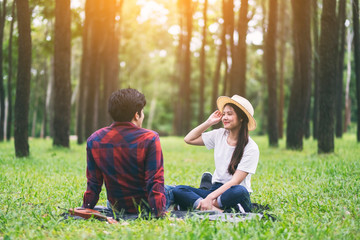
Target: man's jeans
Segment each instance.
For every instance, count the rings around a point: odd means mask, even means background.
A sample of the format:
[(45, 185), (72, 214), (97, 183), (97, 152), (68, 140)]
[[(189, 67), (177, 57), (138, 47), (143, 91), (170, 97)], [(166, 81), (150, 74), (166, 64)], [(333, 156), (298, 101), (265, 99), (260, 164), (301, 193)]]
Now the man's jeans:
[(174, 204), (175, 203), (174, 198), (173, 189), (174, 191), (175, 186), (166, 185), (164, 186), (165, 188), (166, 204), (166, 210), (168, 210), (170, 206)]
[[(175, 202), (180, 205), (181, 209), (195, 209), (200, 201), (208, 196), (212, 192), (223, 185), (222, 183), (214, 183), (210, 190), (205, 190), (191, 187), (182, 185), (175, 187), (172, 191), (174, 198)], [(223, 194), (219, 196), (217, 200), (219, 205), (222, 209), (229, 210), (233, 208), (237, 211), (241, 211), (241, 207), (247, 212), (251, 212), (251, 207), (250, 194), (244, 186), (239, 185), (235, 185), (226, 190)]]

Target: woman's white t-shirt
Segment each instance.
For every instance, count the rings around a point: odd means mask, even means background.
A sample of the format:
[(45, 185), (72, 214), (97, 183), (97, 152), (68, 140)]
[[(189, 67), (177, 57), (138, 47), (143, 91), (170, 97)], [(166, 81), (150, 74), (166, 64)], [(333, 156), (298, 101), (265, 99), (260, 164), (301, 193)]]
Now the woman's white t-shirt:
[[(208, 132), (202, 133), (202, 139), (205, 145), (209, 149), (214, 149), (215, 170), (212, 179), (212, 183), (218, 182), (223, 184), (231, 180), (232, 176), (227, 171), (232, 155), (235, 149), (235, 146), (232, 146), (227, 143), (227, 139), (229, 132), (223, 128), (218, 129), (214, 130)], [(248, 143), (245, 147), (242, 159), (238, 165), (237, 169), (248, 173), (247, 177), (239, 184), (246, 188), (248, 192), (252, 192), (251, 185), (251, 175), (255, 174), (257, 166), (259, 159), (259, 149), (256, 143), (249, 137)]]

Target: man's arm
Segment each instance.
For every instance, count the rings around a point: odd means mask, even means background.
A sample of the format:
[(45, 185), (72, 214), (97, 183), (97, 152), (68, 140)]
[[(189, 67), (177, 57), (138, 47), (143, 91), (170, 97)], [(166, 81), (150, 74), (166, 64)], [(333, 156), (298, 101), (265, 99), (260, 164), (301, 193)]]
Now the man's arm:
[(164, 179), (163, 156), (159, 138), (160, 137), (156, 136), (149, 146), (146, 157), (145, 162), (145, 175), (146, 189), (148, 193), (148, 202), (152, 212), (157, 216), (162, 216), (165, 211), (165, 206), (166, 202), (164, 186)]
[(101, 171), (97, 165), (93, 157), (91, 150), (92, 149), (89, 145), (89, 143), (88, 142), (87, 149), (87, 169), (86, 173), (87, 179), (87, 189), (85, 193), (84, 192), (83, 202), (83, 206), (81, 207), (88, 208), (94, 208), (97, 203), (99, 199), (99, 196), (103, 182), (103, 177)]

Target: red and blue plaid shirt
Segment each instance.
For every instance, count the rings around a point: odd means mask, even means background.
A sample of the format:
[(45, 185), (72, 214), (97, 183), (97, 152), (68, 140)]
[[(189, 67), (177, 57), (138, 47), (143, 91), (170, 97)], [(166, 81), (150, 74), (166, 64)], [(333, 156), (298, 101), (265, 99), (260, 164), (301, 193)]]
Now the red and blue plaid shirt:
[(119, 210), (124, 210), (128, 213), (138, 213), (138, 207), (145, 203), (156, 216), (162, 215), (165, 210), (164, 177), (163, 160), (163, 156), (158, 133), (146, 129), (140, 128), (129, 122), (114, 122), (113, 124), (97, 131), (90, 136), (87, 141), (87, 189), (84, 195), (83, 202), (83, 207), (92, 208), (97, 204), (103, 182), (105, 182), (107, 193), (107, 197), (112, 206)]

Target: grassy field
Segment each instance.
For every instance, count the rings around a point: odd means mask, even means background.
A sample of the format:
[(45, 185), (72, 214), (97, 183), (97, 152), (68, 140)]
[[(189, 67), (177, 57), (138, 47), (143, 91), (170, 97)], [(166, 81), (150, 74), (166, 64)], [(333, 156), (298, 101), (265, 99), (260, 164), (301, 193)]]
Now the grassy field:
[[(86, 166), (85, 145), (79, 146), (72, 142), (71, 149), (53, 148), (51, 140), (30, 140), (31, 157), (23, 159), (14, 158), (13, 142), (0, 144), (0, 239), (115, 239), (271, 239), (360, 239), (360, 144), (356, 144), (355, 135), (345, 135), (342, 140), (336, 140), (336, 150), (334, 154), (326, 155), (317, 155), (317, 141), (305, 140), (303, 152), (285, 150), (285, 140), (280, 141), (280, 148), (269, 148), (267, 137), (253, 137), (260, 147), (260, 162), (256, 173), (252, 178), (252, 201), (263, 204), (269, 204), (271, 208), (270, 213), (277, 215), (278, 221), (262, 220), (254, 220), (237, 223), (228, 223), (188, 218), (184, 221), (170, 219), (123, 221), (117, 225), (110, 225), (104, 222), (93, 220), (87, 221), (65, 220), (59, 215), (65, 211), (59, 208), (81, 207), (83, 193), (86, 187), (85, 170)], [(197, 186), (204, 171), (214, 171), (214, 166), (211, 151), (207, 151), (205, 147), (197, 147), (185, 145), (181, 138), (163, 137), (161, 141), (165, 160), (165, 184), (184, 184)], [(98, 205), (106, 205), (105, 191), (103, 191)]]

